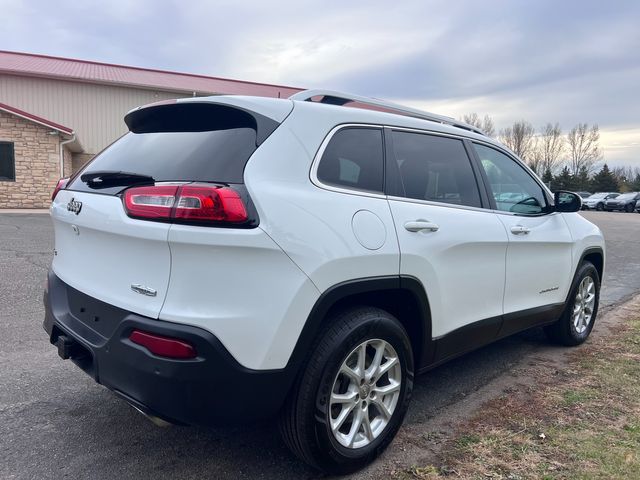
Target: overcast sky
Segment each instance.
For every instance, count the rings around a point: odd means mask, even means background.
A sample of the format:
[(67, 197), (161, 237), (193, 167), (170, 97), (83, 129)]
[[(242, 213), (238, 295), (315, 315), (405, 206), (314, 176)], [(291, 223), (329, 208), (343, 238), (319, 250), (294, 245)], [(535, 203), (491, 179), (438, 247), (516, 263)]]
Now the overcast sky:
[(384, 98), (455, 117), (471, 112), (491, 115), (499, 129), (516, 120), (527, 119), (537, 127), (557, 120), (566, 131), (578, 122), (599, 123), (607, 163), (640, 166), (640, 1), (542, 0), (431, 1), (419, 0), (371, 1), (212, 1), (113, 0), (97, 2), (0, 0), (3, 23), (0, 29), (0, 49), (55, 55), (304, 87), (328, 88)]

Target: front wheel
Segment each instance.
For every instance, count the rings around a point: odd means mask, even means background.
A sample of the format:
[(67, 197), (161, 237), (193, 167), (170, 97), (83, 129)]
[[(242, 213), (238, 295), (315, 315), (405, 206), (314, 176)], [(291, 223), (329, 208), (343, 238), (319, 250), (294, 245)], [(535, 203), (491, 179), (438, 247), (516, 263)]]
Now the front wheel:
[(593, 328), (598, 310), (600, 286), (600, 280), (597, 270), (592, 263), (585, 261), (579, 268), (573, 283), (565, 309), (559, 320), (553, 324), (545, 327), (545, 332), (551, 341), (568, 346), (573, 346), (581, 344), (587, 339)]
[(634, 206), (632, 204), (628, 204), (625, 208), (626, 212), (631, 213), (634, 211)]
[(311, 352), (308, 362), (296, 383), (282, 413), (280, 428), (285, 442), (294, 453), (311, 466), (332, 474), (344, 474), (360, 469), (377, 457), (391, 442), (401, 425), (408, 406), (413, 386), (413, 355), (407, 333), (395, 317), (381, 309), (364, 307), (345, 311), (336, 318)]
[(598, 203), (596, 207), (596, 210), (599, 211), (603, 211), (604, 209), (604, 205), (602, 203)]

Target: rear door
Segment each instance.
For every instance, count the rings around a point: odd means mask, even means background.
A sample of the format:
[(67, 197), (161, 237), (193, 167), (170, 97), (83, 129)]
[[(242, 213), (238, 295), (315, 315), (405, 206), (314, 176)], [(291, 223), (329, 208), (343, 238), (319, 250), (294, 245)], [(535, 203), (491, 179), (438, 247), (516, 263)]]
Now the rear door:
[[(474, 143), (473, 147), (478, 157), (488, 186), (495, 201), (495, 208), (498, 213), (498, 217), (506, 229), (509, 241), (507, 255), (504, 303), (505, 314), (520, 312), (564, 302), (572, 275), (572, 255), (573, 241), (568, 227), (561, 213), (551, 212), (548, 199), (542, 187), (527, 170), (514, 159), (499, 150), (484, 144)], [(510, 325), (505, 325), (507, 331)]]
[(151, 106), (131, 113), (125, 118), (131, 131), (102, 152), (70, 181), (68, 186), (57, 194), (51, 208), (55, 232), (55, 252), (52, 269), (61, 280), (79, 291), (113, 305), (145, 316), (157, 318), (163, 304), (170, 279), (171, 257), (168, 239), (171, 224), (168, 219), (136, 219), (128, 216), (123, 205), (123, 194), (126, 189), (138, 186), (183, 185), (191, 183), (242, 186), (244, 166), (261, 141), (278, 126), (278, 122), (230, 106), (205, 102), (188, 102)]
[(457, 138), (400, 130), (389, 130), (387, 137), (387, 185), (390, 205), (396, 227), (401, 253), (400, 273), (418, 278), (428, 294), (432, 318), (432, 337), (440, 337), (482, 320), (487, 321), (476, 324), (477, 330), (466, 330), (448, 349), (445, 355), (468, 349), (473, 345), (490, 341), (497, 333), (501, 322), (505, 272), (506, 233), (502, 224), (493, 211), (482, 208), (487, 200), (479, 188), (478, 174), (470, 160), (464, 142)]

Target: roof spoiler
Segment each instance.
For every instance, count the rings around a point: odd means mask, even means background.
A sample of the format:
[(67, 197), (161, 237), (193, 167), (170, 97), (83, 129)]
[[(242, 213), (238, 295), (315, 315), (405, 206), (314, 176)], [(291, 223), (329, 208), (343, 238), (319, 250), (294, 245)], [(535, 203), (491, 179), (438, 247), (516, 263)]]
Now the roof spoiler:
[(130, 111), (125, 115), (124, 120), (130, 131), (134, 133), (169, 132), (200, 132), (250, 127), (256, 129), (256, 146), (260, 145), (281, 123), (253, 111), (228, 104), (210, 102), (205, 100), (199, 101), (179, 102), (175, 100), (167, 100), (136, 108)]

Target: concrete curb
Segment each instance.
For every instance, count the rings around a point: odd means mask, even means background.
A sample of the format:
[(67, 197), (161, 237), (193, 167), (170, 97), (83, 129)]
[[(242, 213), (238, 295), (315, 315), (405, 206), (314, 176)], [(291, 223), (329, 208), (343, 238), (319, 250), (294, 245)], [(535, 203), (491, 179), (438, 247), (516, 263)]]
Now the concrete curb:
[(28, 209), (24, 208), (26, 209), (0, 209), (0, 215), (3, 214), (47, 214), (49, 213), (49, 209)]

